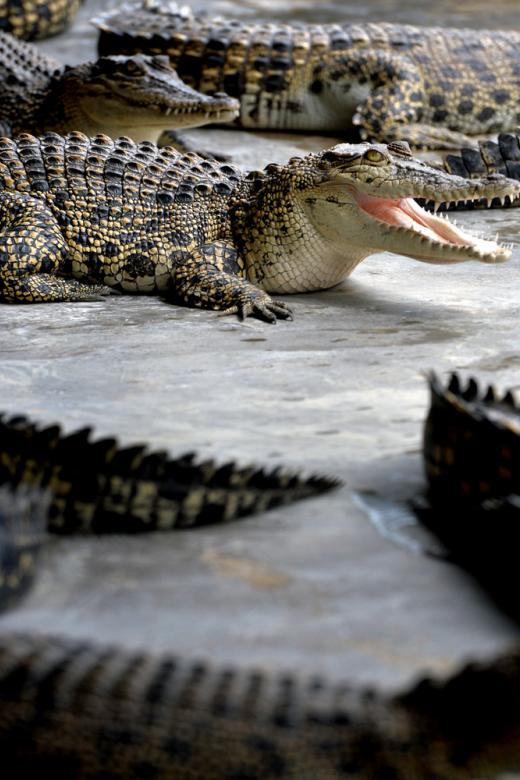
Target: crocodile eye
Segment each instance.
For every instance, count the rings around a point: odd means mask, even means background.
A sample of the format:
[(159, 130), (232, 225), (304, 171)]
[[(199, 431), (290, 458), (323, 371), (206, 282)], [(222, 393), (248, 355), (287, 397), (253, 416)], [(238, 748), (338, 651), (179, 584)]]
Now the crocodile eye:
[(136, 75), (143, 72), (143, 68), (140, 64), (133, 60), (129, 60), (125, 66), (125, 72), (130, 75)]
[(380, 151), (375, 149), (369, 149), (364, 153), (363, 157), (369, 162), (373, 163), (377, 163), (388, 162), (388, 159), (386, 155)]

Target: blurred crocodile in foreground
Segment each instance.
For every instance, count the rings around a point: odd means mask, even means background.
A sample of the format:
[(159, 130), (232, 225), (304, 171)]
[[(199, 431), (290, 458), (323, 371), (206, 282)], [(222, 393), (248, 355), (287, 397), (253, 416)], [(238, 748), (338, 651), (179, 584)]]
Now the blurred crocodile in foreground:
[(181, 81), (166, 57), (141, 55), (103, 57), (95, 61), (71, 67), (65, 66), (41, 53), (34, 45), (17, 40), (10, 35), (0, 32), (0, 135), (12, 137), (24, 132), (40, 135), (51, 130), (63, 134), (76, 130), (91, 136), (101, 132), (113, 137), (127, 135), (137, 141), (148, 140), (157, 141), (163, 130), (193, 127), (209, 123), (230, 121), (238, 114), (239, 102), (223, 94), (209, 96), (193, 90)]
[(136, 53), (167, 54), (183, 80), (204, 92), (223, 91), (241, 100), (240, 124), (245, 128), (291, 130), (336, 134), (348, 140), (370, 140), (379, 141), (406, 140), (415, 146), (436, 149), (456, 149), (468, 143), (469, 136), (511, 130), (520, 122), (520, 33), (516, 31), (485, 31), (466, 29), (419, 28), (408, 25), (380, 23), (351, 23), (314, 25), (240, 21), (196, 14), (172, 1), (140, 0), (123, 5), (94, 20), (100, 30), (99, 50), (101, 54), (127, 54)]
[[(335, 681), (280, 672), (212, 663), (199, 657), (199, 649), (187, 658), (151, 652), (143, 639), (143, 650), (131, 650), (57, 636), (20, 635), (4, 630), (0, 635), (0, 749), (6, 778), (41, 775), (72, 780), (147, 778), (158, 780), (371, 780), (495, 780), (520, 769), (520, 651), (516, 645), (498, 657), (453, 670), (442, 678), (426, 677), (393, 694), (354, 682), (348, 669)], [(40, 428), (23, 416), (0, 419), (0, 548), (0, 607), (18, 595), (31, 578), (36, 549), (46, 524), (59, 533), (141, 531), (219, 521), (332, 488), (335, 481), (322, 478), (302, 480), (295, 475), (194, 462), (192, 458), (168, 459), (165, 453), (146, 453), (141, 446), (120, 450), (112, 438), (90, 443), (88, 429), (64, 437), (58, 426)], [(492, 393), (480, 394), (474, 379), (463, 388), (455, 377), (446, 388), (432, 376), (432, 403), (425, 430), (424, 446), (432, 503), (455, 504), (449, 522), (464, 523), (468, 536), (464, 548), (471, 548), (473, 527), (471, 510), (490, 497), (518, 490), (518, 410), (509, 392), (501, 398)], [(477, 523), (480, 535), (486, 521), (491, 528), (480, 540), (495, 539), (512, 564), (510, 578), (515, 582), (517, 544), (504, 548), (502, 514), (489, 513)], [(509, 517), (510, 526), (518, 528), (518, 503), (515, 518)], [(463, 504), (470, 515), (457, 514)]]
[(159, 149), (148, 141), (137, 145), (125, 137), (114, 141), (102, 134), (90, 139), (77, 131), (66, 137), (51, 133), (37, 139), (30, 135), (0, 140), (0, 298), (8, 302), (78, 301), (114, 289), (132, 293), (160, 293), (180, 303), (246, 316), (254, 314), (271, 322), (292, 316), (287, 303), (273, 300), (268, 293), (295, 293), (330, 288), (349, 275), (366, 256), (384, 250), (443, 265), (472, 260), (495, 264), (509, 259), (509, 248), (473, 235), (444, 218), (425, 212), (413, 198), (444, 202), (515, 197), (520, 193), (520, 183), (496, 175), (479, 180), (468, 180), (450, 175), (412, 157), (408, 144), (397, 142), (387, 145), (341, 144), (325, 151), (249, 173), (192, 155), (180, 156), (170, 147)]

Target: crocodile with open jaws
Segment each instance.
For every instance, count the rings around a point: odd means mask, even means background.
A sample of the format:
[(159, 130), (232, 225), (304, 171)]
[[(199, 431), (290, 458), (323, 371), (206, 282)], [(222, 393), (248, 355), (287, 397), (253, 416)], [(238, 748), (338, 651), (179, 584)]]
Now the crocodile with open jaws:
[(386, 23), (307, 25), (303, 24), (253, 23), (196, 15), (184, 7), (155, 0), (140, 0), (120, 7), (94, 21), (100, 29), (99, 49), (101, 54), (167, 53), (182, 78), (200, 91), (224, 91), (241, 100), (240, 124), (247, 128), (290, 129), (315, 132), (331, 132), (353, 141), (352, 133), (356, 127), (363, 140), (405, 140), (419, 147), (451, 149), (466, 145), (471, 135), (511, 130), (520, 122), (520, 32), (497, 32), (463, 29), (420, 28)]
[(71, 22), (84, 0), (0, 0), (0, 31), (9, 33), (25, 40), (31, 40), (49, 37), (62, 32)]
[(103, 133), (113, 137), (127, 135), (137, 141), (146, 140), (157, 141), (162, 131), (171, 128), (179, 129), (215, 122), (225, 122), (235, 118), (239, 109), (238, 101), (223, 94), (203, 95), (184, 84), (169, 63), (167, 57), (142, 55), (102, 57), (95, 62), (68, 67), (42, 54), (34, 45), (17, 40), (8, 34), (0, 32), (0, 135), (13, 136), (26, 132), (40, 135), (48, 131), (63, 133), (78, 130), (88, 135)]
[(439, 264), (476, 260), (493, 264), (507, 260), (511, 251), (495, 242), (474, 236), (444, 218), (429, 214), (416, 204), (413, 197), (446, 201), (513, 196), (520, 192), (520, 184), (499, 176), (472, 181), (451, 176), (413, 158), (407, 145), (401, 142), (385, 145), (337, 145), (329, 150), (246, 174), (235, 168), (143, 142), (137, 145), (127, 138), (113, 140), (100, 134), (92, 139), (74, 131), (65, 138), (50, 132), (39, 139), (23, 134), (15, 141), (0, 138), (0, 297), (7, 302), (77, 301), (113, 288), (132, 293), (161, 293), (182, 303), (246, 316), (253, 314), (271, 322), (292, 316), (286, 303), (273, 300), (268, 292), (291, 293), (324, 289), (339, 283), (368, 255), (384, 250)]
[[(68, 780), (151, 778), (158, 780), (360, 780), (491, 780), (520, 769), (520, 652), (517, 648), (490, 662), (473, 663), (445, 679), (426, 678), (395, 695), (343, 681), (329, 682), (315, 675), (308, 678), (210, 664), (204, 661), (128, 650), (56, 636), (30, 636), (3, 632), (0, 636), (0, 753), (5, 777), (26, 777), (38, 773)], [(321, 477), (307, 480), (260, 471), (195, 463), (190, 459), (169, 460), (163, 453), (144, 454), (142, 447), (119, 450), (112, 439), (90, 443), (87, 430), (63, 438), (58, 427), (39, 428), (23, 417), (0, 419), (0, 583), (0, 598), (5, 603), (29, 582), (42, 529), (48, 521), (57, 532), (133, 531), (220, 520), (281, 500), (286, 489), (288, 500), (332, 487), (333, 483)], [(433, 503), (447, 485), (451, 496), (475, 506), (483, 499), (518, 490), (518, 459), (507, 477), (513, 436), (516, 456), (520, 439), (517, 410), (510, 396), (479, 395), (473, 380), (464, 389), (454, 378), (446, 388), (432, 376), (432, 405), (426, 426), (424, 448)], [(489, 489), (479, 485), (479, 469)], [(467, 468), (467, 456), (477, 473)]]

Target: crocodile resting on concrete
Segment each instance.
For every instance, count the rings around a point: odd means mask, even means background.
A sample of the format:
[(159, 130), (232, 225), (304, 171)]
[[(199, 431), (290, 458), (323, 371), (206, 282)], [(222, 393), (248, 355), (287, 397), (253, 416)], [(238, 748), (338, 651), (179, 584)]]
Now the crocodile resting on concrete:
[(511, 252), (494, 241), (477, 238), (441, 217), (429, 214), (416, 204), (413, 197), (446, 201), (515, 196), (520, 192), (520, 184), (498, 176), (470, 181), (454, 177), (413, 158), (407, 144), (373, 145), (338, 145), (329, 150), (245, 174), (238, 169), (143, 142), (137, 145), (127, 138), (113, 140), (101, 134), (91, 139), (76, 131), (65, 137), (50, 133), (39, 139), (24, 134), (15, 141), (0, 138), (0, 297), (9, 303), (81, 300), (111, 288), (134, 293), (160, 293), (183, 303), (245, 316), (253, 314), (272, 322), (291, 315), (286, 303), (274, 301), (268, 292), (290, 293), (325, 289), (343, 280), (366, 255), (385, 250), (440, 264), (475, 260), (492, 264), (506, 260)]
[(405, 140), (418, 147), (459, 149), (472, 135), (512, 130), (520, 121), (520, 32), (492, 32), (463, 29), (420, 28), (386, 23), (306, 25), (302, 24), (252, 23), (196, 15), (174, 3), (141, 0), (125, 5), (94, 20), (100, 30), (100, 54), (167, 53), (182, 79), (203, 92), (223, 91), (241, 100), (240, 124), (244, 127), (329, 132), (346, 136), (357, 128), (363, 140), (385, 141)]
[(78, 130), (90, 135), (104, 133), (113, 137), (127, 135), (137, 141), (146, 140), (157, 141), (164, 129), (192, 127), (212, 122), (225, 122), (235, 118), (239, 109), (238, 101), (223, 94), (208, 96), (191, 89), (181, 81), (165, 57), (143, 55), (102, 57), (95, 62), (67, 67), (44, 55), (33, 45), (20, 41), (5, 33), (0, 33), (0, 134), (12, 137), (24, 132), (40, 135), (48, 131), (63, 133)]
[[(516, 649), (489, 663), (471, 664), (443, 680), (426, 678), (395, 695), (348, 683), (229, 667), (216, 667), (203, 661), (120, 649), (58, 637), (44, 637), (0, 634), (0, 749), (5, 777), (27, 777), (40, 773), (65, 780), (152, 778), (156, 780), (365, 780), (493, 780), (504, 772), (520, 770), (520, 651)], [(234, 514), (230, 493), (253, 492), (243, 508), (267, 506), (272, 495), (299, 496), (331, 487), (331, 481), (316, 478), (306, 481), (229, 467), (193, 463), (190, 459), (169, 460), (161, 453), (143, 454), (141, 447), (119, 451), (113, 439), (89, 443), (86, 431), (64, 438), (57, 427), (38, 429), (25, 418), (2, 419), (0, 426), (0, 481), (9, 483), (0, 490), (0, 562), (3, 602), (29, 582), (34, 549), (49, 517), (57, 532), (147, 529), (175, 525), (179, 516), (175, 508), (172, 522), (164, 523), (168, 513), (156, 503), (158, 495), (188, 509), (183, 522), (223, 520), (223, 496)], [(438, 459), (435, 446), (446, 452), (446, 432), (467, 452), (467, 424), (453, 430), (462, 420), (439, 415), (430, 411), (425, 442), (427, 460), (451, 468), (451, 458)], [(435, 399), (477, 409), (483, 403), (492, 426), (492, 401), (475, 399), (474, 383), (460, 393), (452, 382), (448, 391), (432, 380)], [(471, 415), (479, 451), (488, 434), (477, 429), (482, 420), (475, 410)], [(496, 408), (511, 404), (507, 395)], [(431, 491), (436, 492), (435, 464)]]
[(9, 33), (25, 40), (41, 39), (55, 35), (63, 31), (73, 19), (84, 0), (0, 0), (0, 31)]

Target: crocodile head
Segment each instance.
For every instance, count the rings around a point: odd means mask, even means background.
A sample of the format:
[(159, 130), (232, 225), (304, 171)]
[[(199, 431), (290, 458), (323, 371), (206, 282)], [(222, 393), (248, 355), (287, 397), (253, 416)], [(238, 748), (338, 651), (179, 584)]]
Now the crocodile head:
[(64, 100), (78, 105), (78, 109), (88, 118), (94, 133), (103, 132), (114, 137), (125, 134), (137, 140), (155, 140), (162, 130), (170, 128), (186, 128), (214, 122), (230, 122), (239, 114), (239, 102), (223, 93), (217, 93), (212, 96), (202, 94), (186, 85), (178, 76), (166, 56), (141, 55), (102, 57), (94, 63), (66, 68), (62, 76), (65, 93)]
[(453, 263), (471, 260), (493, 263), (507, 260), (511, 251), (496, 242), (478, 237), (460, 228), (446, 218), (426, 211), (417, 204), (416, 198), (432, 201), (437, 205), (513, 196), (520, 192), (520, 184), (500, 176), (491, 176), (484, 179), (470, 180), (447, 174), (414, 157), (406, 143), (396, 142), (388, 144), (341, 144), (317, 156), (318, 173), (314, 186), (307, 188), (305, 200), (308, 215), (326, 235), (337, 236), (350, 243), (376, 251), (384, 250), (406, 255), (431, 263)]
[(269, 165), (263, 172), (249, 175), (255, 195), (253, 202), (247, 209), (241, 236), (249, 257), (248, 273), (263, 288), (272, 292), (294, 292), (327, 288), (340, 282), (368, 255), (383, 251), (409, 256), (428, 263), (446, 264), (474, 260), (486, 263), (498, 263), (509, 259), (510, 250), (496, 241), (479, 237), (459, 227), (445, 217), (427, 212), (416, 202), (417, 198), (443, 203), (518, 196), (520, 183), (499, 176), (470, 180), (448, 174), (412, 157), (407, 143), (395, 142), (390, 144), (341, 144), (320, 153), (292, 159), (284, 166)]

